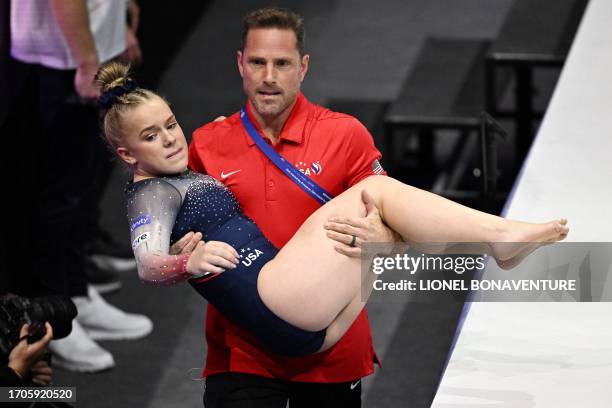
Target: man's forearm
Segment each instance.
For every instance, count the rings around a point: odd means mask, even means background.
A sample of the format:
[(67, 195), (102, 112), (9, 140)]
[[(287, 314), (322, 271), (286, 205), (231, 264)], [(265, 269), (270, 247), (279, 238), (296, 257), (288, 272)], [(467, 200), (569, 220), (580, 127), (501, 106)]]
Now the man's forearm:
[(51, 0), (51, 4), (55, 17), (74, 58), (79, 66), (98, 66), (98, 58), (93, 37), (89, 25), (89, 18), (86, 0)]

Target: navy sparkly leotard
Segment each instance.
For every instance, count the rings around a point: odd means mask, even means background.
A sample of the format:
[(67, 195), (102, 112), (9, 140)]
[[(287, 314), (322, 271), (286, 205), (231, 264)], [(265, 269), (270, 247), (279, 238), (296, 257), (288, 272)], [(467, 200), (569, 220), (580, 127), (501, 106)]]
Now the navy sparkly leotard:
[[(260, 269), (279, 252), (265, 237), (255, 223), (243, 214), (235, 197), (223, 184), (208, 176), (187, 171), (179, 175), (149, 179), (129, 184), (126, 190), (128, 197), (128, 218), (139, 275), (142, 280), (159, 285), (169, 285), (188, 279), (192, 286), (226, 317), (249, 332), (268, 349), (282, 355), (299, 356), (315, 353), (323, 343), (326, 331), (310, 332), (294, 326), (277, 317), (262, 301), (257, 290), (257, 279)], [(195, 278), (185, 270), (189, 254), (169, 256), (169, 246), (190, 231), (201, 232), (205, 241), (223, 241), (234, 247), (240, 255), (240, 261), (236, 269), (228, 269), (223, 273)]]

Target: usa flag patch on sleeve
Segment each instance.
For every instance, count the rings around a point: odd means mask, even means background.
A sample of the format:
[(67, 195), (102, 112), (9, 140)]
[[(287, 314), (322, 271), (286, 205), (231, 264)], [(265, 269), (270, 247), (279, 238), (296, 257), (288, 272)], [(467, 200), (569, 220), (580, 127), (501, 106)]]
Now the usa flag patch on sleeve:
[(372, 164), (372, 169), (373, 173), (379, 175), (383, 173), (384, 171), (384, 170), (379, 161), (380, 160), (374, 160)]

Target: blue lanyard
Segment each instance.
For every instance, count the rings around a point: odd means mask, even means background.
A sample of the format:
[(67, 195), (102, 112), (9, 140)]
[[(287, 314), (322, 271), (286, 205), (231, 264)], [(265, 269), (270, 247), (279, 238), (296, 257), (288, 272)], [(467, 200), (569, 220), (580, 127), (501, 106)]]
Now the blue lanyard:
[(320, 186), (292, 165), (283, 157), (276, 152), (263, 138), (256, 129), (246, 111), (246, 107), (242, 107), (240, 114), (242, 123), (250, 137), (260, 149), (278, 168), (303, 190), (314, 198), (322, 205), (331, 200), (334, 197), (326, 191)]

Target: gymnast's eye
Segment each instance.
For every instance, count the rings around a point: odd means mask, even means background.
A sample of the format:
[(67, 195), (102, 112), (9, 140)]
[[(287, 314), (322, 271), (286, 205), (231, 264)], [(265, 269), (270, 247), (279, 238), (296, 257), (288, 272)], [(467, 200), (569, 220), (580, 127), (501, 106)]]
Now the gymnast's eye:
[(146, 136), (145, 136), (144, 140), (149, 142), (155, 140), (155, 138), (158, 136), (155, 134), (150, 134)]
[(179, 125), (178, 124), (177, 122), (173, 122), (171, 123), (167, 126), (168, 127), (166, 128), (170, 130), (175, 128)]

